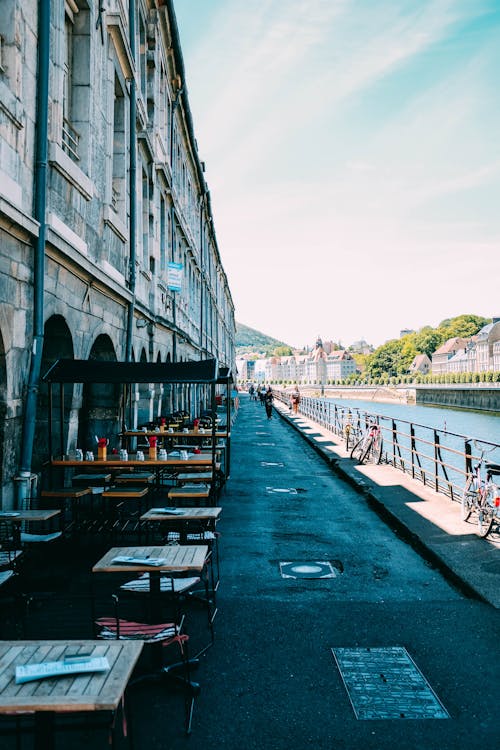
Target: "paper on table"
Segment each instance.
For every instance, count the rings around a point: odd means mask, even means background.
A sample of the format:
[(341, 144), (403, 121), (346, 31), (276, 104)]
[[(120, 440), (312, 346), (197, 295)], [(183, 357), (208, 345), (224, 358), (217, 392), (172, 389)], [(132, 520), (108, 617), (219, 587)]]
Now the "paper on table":
[(73, 659), (38, 663), (16, 666), (15, 675), (15, 680), (16, 684), (22, 684), (30, 681), (59, 676), (65, 676), (80, 673), (97, 672), (106, 671), (110, 669), (109, 663), (106, 657), (87, 657), (89, 658)]
[(144, 557), (136, 556), (118, 556), (112, 559), (112, 564), (133, 564), (153, 566), (154, 567), (164, 565), (166, 561), (165, 558), (158, 558), (143, 556)]

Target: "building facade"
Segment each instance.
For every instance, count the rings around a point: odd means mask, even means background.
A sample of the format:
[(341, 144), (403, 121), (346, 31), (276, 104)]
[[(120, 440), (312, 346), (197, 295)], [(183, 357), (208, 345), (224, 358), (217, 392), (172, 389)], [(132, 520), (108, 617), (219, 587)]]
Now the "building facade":
[(437, 349), (432, 356), (432, 374), (455, 373), (476, 373), (492, 371), (500, 372), (500, 318), (493, 318), (492, 322), (483, 327), (476, 335), (469, 339), (459, 338), (450, 339)]
[[(89, 0), (3, 0), (0, 29), (0, 438), (3, 448), (0, 471), (3, 505), (13, 504), (15, 477), (37, 471), (43, 458), (47, 403), (40, 377), (57, 358), (161, 362), (217, 358), (220, 365), (235, 369), (234, 307), (215, 234), (210, 194), (196, 143), (187, 93), (184, 66), (172, 0), (109, 0), (105, 4)], [(143, 417), (188, 405), (183, 389), (143, 388), (136, 392), (137, 414)], [(65, 444), (70, 451), (78, 442), (85, 393), (76, 386), (68, 397)], [(94, 394), (96, 412), (108, 409), (102, 394)]]

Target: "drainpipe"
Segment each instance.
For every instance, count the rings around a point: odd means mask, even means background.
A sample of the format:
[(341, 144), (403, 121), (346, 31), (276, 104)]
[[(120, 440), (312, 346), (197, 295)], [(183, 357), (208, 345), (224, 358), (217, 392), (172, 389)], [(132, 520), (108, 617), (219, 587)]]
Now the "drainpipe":
[(36, 421), (37, 401), (43, 349), (44, 329), (44, 283), (45, 261), (47, 180), (48, 150), (48, 99), (51, 0), (38, 0), (38, 68), (37, 109), (35, 143), (34, 206), (34, 218), (39, 224), (39, 233), (34, 242), (33, 303), (33, 341), (28, 382), (24, 408), (20, 457), (20, 468), (16, 491), (17, 507), (23, 507), (30, 490), (32, 458)]
[[(184, 86), (181, 81), (181, 85), (177, 92), (177, 94), (172, 106), (170, 124), (170, 163), (172, 175), (172, 186), (174, 186), (175, 181), (174, 158), (174, 123), (176, 110), (180, 102), (180, 98), (184, 90)], [(176, 292), (173, 290), (173, 322), (172, 361), (177, 362), (177, 333), (176, 310)], [(172, 198), (171, 209), (171, 228), (172, 250), (172, 260), (174, 260), (175, 244), (175, 210)]]
[[(135, 302), (136, 276), (136, 186), (137, 164), (136, 137), (136, 84), (134, 75), (130, 81), (130, 105), (129, 170), (130, 179), (129, 188), (129, 207), (130, 211), (129, 230), (129, 287), (131, 295), (131, 299), (128, 305), (126, 336), (125, 361), (129, 363), (132, 359), (132, 348)], [(129, 37), (131, 52), (135, 71), (135, 2), (129, 1)]]
[(204, 264), (204, 206), (205, 192), (200, 201), (200, 257), (201, 265), (200, 272), (201, 270), (200, 299), (200, 358), (204, 358), (203, 338), (204, 316), (204, 285), (205, 281)]

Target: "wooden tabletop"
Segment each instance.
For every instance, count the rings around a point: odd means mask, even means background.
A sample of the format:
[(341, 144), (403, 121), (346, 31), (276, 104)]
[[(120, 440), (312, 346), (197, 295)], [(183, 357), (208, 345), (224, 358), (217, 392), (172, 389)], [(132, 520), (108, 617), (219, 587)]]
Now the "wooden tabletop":
[(168, 490), (168, 496), (173, 498), (178, 497), (183, 497), (187, 496), (192, 497), (201, 497), (199, 498), (209, 497), (210, 493), (210, 488), (205, 485), (203, 487), (201, 482), (194, 486), (186, 486), (174, 487)]
[[(203, 569), (208, 551), (207, 545), (169, 545), (165, 546), (143, 546), (112, 548), (91, 568), (93, 573), (110, 572), (149, 572), (153, 571), (162, 572), (187, 572), (200, 573)], [(153, 566), (145, 564), (128, 564), (112, 563), (113, 559), (121, 556), (162, 558), (166, 561), (160, 566)]]
[[(182, 459), (178, 457), (163, 459), (150, 459), (147, 457), (142, 461), (133, 458), (126, 461), (117, 458), (91, 461), (83, 461), (55, 459), (51, 460), (51, 465), (55, 467), (80, 468), (91, 468), (98, 469), (99, 467), (108, 468), (123, 469), (131, 466), (147, 468), (152, 467), (156, 468), (174, 466), (206, 466), (211, 465), (212, 459), (211, 454), (198, 454), (194, 457), (186, 459)], [(82, 475), (82, 478), (91, 478), (96, 475)]]
[(170, 521), (210, 520), (214, 520), (218, 519), (222, 511), (222, 507), (197, 507), (195, 508), (175, 508), (176, 513), (158, 512), (158, 508), (152, 508), (141, 516), (139, 520), (148, 521)]
[(102, 493), (102, 498), (123, 498), (127, 497), (134, 498), (139, 498), (145, 496), (149, 491), (148, 487), (131, 487), (126, 484), (120, 484), (119, 486), (106, 488)]
[(57, 488), (49, 490), (42, 490), (41, 496), (45, 497), (49, 497), (72, 498), (78, 498), (90, 494), (90, 489), (87, 487), (68, 487), (64, 488)]
[(118, 483), (139, 482), (143, 481), (148, 482), (153, 482), (155, 474), (148, 472), (127, 472), (129, 473), (116, 474), (114, 481)]
[[(132, 430), (121, 433), (121, 436), (127, 437), (154, 436), (163, 438), (194, 437), (204, 439), (212, 437), (212, 431), (206, 427), (203, 432), (192, 430), (180, 430), (169, 432), (168, 430), (160, 431), (156, 431), (154, 430), (150, 431)], [(219, 431), (217, 430), (214, 436), (224, 438), (228, 436), (227, 431)]]
[(61, 511), (57, 509), (47, 509), (45, 510), (26, 510), (0, 511), (0, 520), (16, 522), (32, 521), (39, 522), (48, 521), (61, 513)]
[[(0, 713), (52, 711), (50, 712), (73, 712), (80, 711), (115, 710), (118, 706), (143, 646), (142, 641), (97, 641), (93, 640), (57, 641), (42, 641), (0, 641)], [(15, 683), (15, 667), (32, 663), (61, 660), (66, 656), (81, 654), (106, 657), (110, 665), (109, 671), (43, 679), (19, 685)]]

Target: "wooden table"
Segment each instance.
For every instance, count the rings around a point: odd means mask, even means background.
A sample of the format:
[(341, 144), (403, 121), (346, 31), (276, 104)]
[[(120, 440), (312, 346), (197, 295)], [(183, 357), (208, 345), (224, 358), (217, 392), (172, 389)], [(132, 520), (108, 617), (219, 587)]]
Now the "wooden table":
[[(206, 545), (169, 545), (165, 546), (143, 546), (112, 548), (92, 567), (92, 573), (149, 572), (151, 582), (162, 573), (200, 574), (204, 567), (208, 549)], [(113, 559), (122, 556), (161, 558), (166, 562), (160, 566), (153, 566), (146, 564), (127, 564), (113, 563)]]
[[(143, 642), (78, 640), (74, 641), (0, 641), (0, 715), (25, 714), (35, 713), (35, 750), (51, 750), (54, 746), (54, 717), (59, 713), (107, 711), (113, 712), (118, 708), (128, 682), (143, 647)], [(43, 679), (19, 685), (15, 684), (15, 667), (32, 663), (61, 660), (66, 656), (80, 654), (106, 657), (110, 665), (109, 671)]]
[(147, 457), (142, 461), (132, 458), (126, 461), (117, 458), (91, 461), (83, 461), (55, 459), (51, 460), (51, 466), (55, 467), (72, 468), (92, 468), (96, 469), (101, 468), (118, 470), (122, 470), (129, 467), (149, 469), (150, 468), (189, 467), (206, 467), (211, 465), (212, 461), (212, 456), (208, 453), (201, 453), (192, 458), (184, 459), (177, 457), (162, 459), (150, 459)]
[(214, 521), (218, 519), (222, 511), (222, 507), (198, 507), (194, 508), (174, 508), (174, 513), (160, 512), (153, 507), (141, 516), (141, 520), (148, 521), (186, 521), (190, 520), (201, 521)]
[[(152, 607), (152, 616), (159, 620), (161, 616), (160, 600), (161, 586), (160, 576), (167, 573), (172, 576), (179, 575), (186, 576), (190, 574), (200, 576), (204, 568), (208, 550), (208, 545), (167, 545), (165, 546), (142, 546), (111, 548), (92, 568), (92, 573), (142, 573), (147, 572), (149, 576), (149, 590)], [(165, 561), (161, 566), (148, 565), (146, 560), (143, 564), (131, 564), (113, 563), (114, 558), (123, 556), (161, 558)]]
[(58, 509), (42, 509), (38, 510), (0, 511), (0, 520), (10, 521), (14, 523), (20, 523), (25, 521), (42, 522), (50, 520), (62, 512)]
[[(161, 431), (149, 430), (151, 431), (131, 430), (121, 433), (121, 436), (126, 437), (148, 437), (153, 436), (170, 439), (175, 438), (193, 437), (203, 439), (210, 439), (212, 436), (212, 431), (205, 428), (203, 432), (199, 430), (197, 431), (191, 429), (186, 431), (182, 430), (168, 432), (168, 430)], [(215, 436), (217, 438), (226, 438), (228, 435), (227, 431), (216, 431)]]
[[(39, 510), (22, 510), (0, 511), (0, 521), (4, 521), (12, 523), (15, 527), (14, 535), (16, 543), (20, 546), (22, 542), (20, 524), (26, 522), (39, 522), (41, 523), (49, 521), (62, 514), (59, 509), (41, 509)], [(57, 535), (60, 536), (61, 532), (57, 532)], [(55, 532), (52, 538), (55, 538)]]
[(155, 471), (157, 487), (161, 482), (161, 474), (165, 472), (174, 475), (180, 471), (188, 471), (212, 468), (212, 453), (201, 453), (184, 460), (178, 456), (162, 459), (151, 459), (147, 456), (143, 462), (133, 457), (126, 461), (115, 458), (108, 458), (104, 460), (84, 461), (53, 459), (51, 463), (51, 468), (67, 468), (92, 469), (96, 471), (100, 469), (111, 471), (122, 472), (126, 469), (137, 468), (147, 471), (151, 469)]

